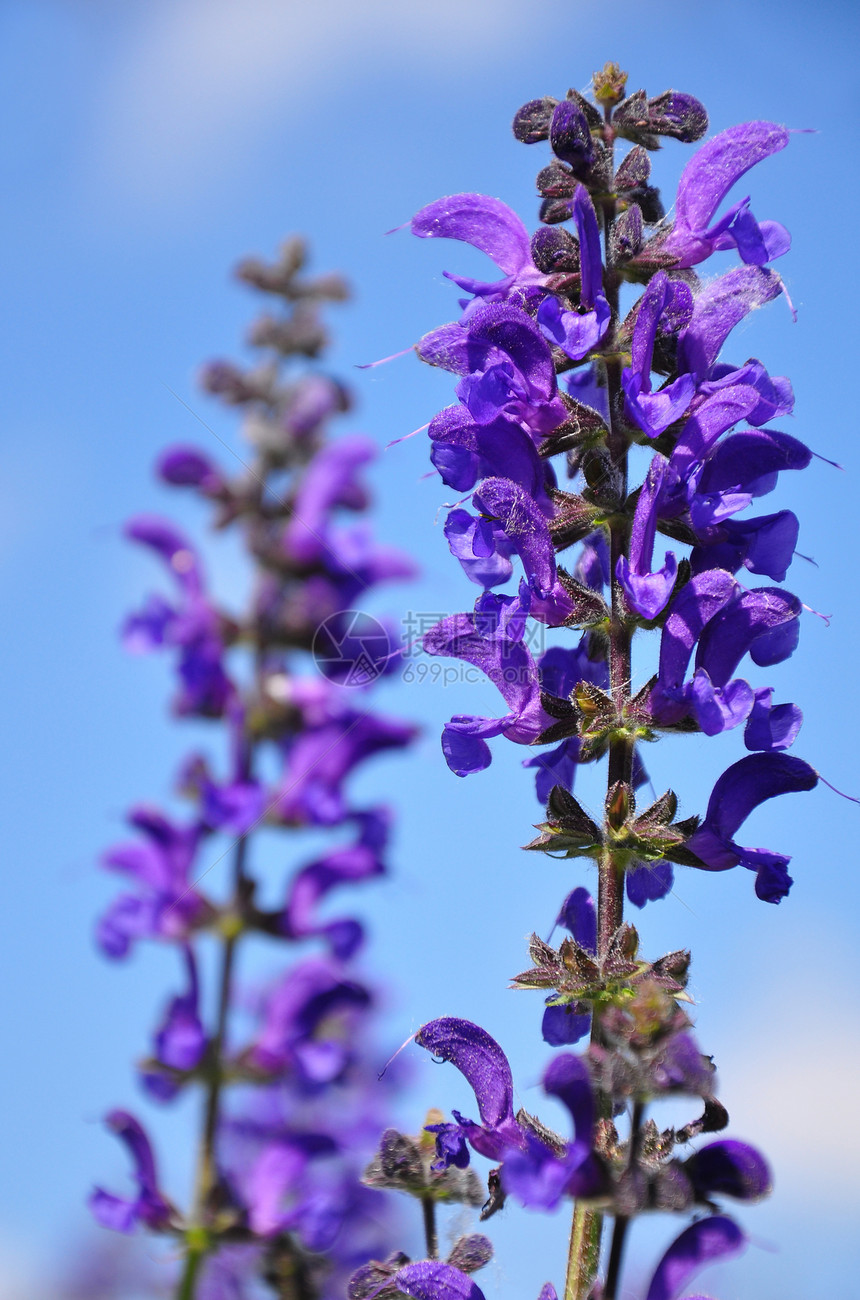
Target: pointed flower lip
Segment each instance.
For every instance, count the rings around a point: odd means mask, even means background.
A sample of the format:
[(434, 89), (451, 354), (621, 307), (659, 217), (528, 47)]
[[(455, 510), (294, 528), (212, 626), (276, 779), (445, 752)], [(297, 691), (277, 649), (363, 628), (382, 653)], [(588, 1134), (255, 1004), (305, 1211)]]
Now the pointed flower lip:
[(725, 1216), (716, 1215), (700, 1220), (683, 1231), (670, 1246), (658, 1264), (644, 1300), (678, 1300), (696, 1273), (708, 1264), (737, 1255), (744, 1249), (747, 1241), (746, 1236), (734, 1221)]
[(684, 1170), (692, 1182), (698, 1196), (705, 1198), (724, 1194), (746, 1202), (756, 1201), (768, 1195), (772, 1189), (772, 1175), (767, 1161), (755, 1147), (737, 1140), (725, 1139), (704, 1145), (684, 1163)]
[(781, 277), (775, 272), (755, 266), (741, 266), (710, 282), (694, 297), (692, 317), (689, 324), (680, 333), (678, 343), (678, 366), (680, 374), (693, 374), (697, 381), (708, 379), (722, 347), (731, 330), (752, 311), (777, 297), (784, 289)]
[(756, 873), (756, 894), (764, 901), (777, 903), (788, 894), (792, 881), (787, 872), (788, 857), (765, 849), (740, 847), (733, 837), (751, 812), (762, 803), (778, 795), (812, 790), (818, 782), (818, 773), (805, 761), (782, 752), (763, 752), (748, 755), (729, 767), (715, 783), (703, 822), (687, 843), (687, 847), (700, 859), (705, 869), (720, 871), (741, 865)]
[(450, 1016), (423, 1025), (414, 1038), (416, 1043), (443, 1060), (451, 1063), (462, 1073), (473, 1089), (478, 1106), (481, 1124), (465, 1119), (457, 1111), (453, 1112), (456, 1122), (430, 1126), (428, 1131), (437, 1133), (437, 1167), (447, 1167), (452, 1163), (461, 1167), (468, 1163), (467, 1142), (478, 1152), (492, 1159), (502, 1159), (509, 1150), (520, 1147), (526, 1139), (513, 1113), (513, 1084), (510, 1067), (502, 1048), (486, 1031), (470, 1022)]
[(544, 285), (547, 279), (534, 264), (529, 234), (519, 216), (499, 199), (475, 193), (464, 193), (442, 198), (424, 207), (411, 219), (411, 232), (421, 238), (447, 238), (467, 243), (488, 255), (504, 274), (505, 278), (494, 283), (452, 278), (465, 289), (484, 299), (505, 298), (517, 288)]
[(629, 555), (620, 555), (616, 565), (616, 575), (623, 588), (628, 601), (635, 610), (648, 620), (656, 618), (666, 606), (671, 596), (677, 574), (677, 562), (673, 552), (668, 552), (661, 570), (652, 573), (653, 554), (659, 506), (665, 479), (672, 476), (671, 464), (661, 456), (655, 454), (638, 498), (632, 528)]
[(663, 245), (665, 251), (678, 257), (678, 266), (690, 268), (720, 249), (735, 247), (744, 261), (760, 265), (788, 251), (790, 239), (784, 227), (775, 222), (757, 223), (748, 210), (748, 200), (742, 200), (709, 230), (708, 224), (720, 203), (735, 183), (754, 165), (785, 147), (789, 140), (789, 130), (773, 122), (753, 121), (732, 127), (718, 134), (699, 148), (684, 168), (679, 183), (676, 202), (676, 221)]
[(581, 291), (580, 300), (586, 312), (562, 311), (558, 298), (551, 295), (544, 299), (538, 310), (537, 321), (545, 336), (574, 360), (580, 360), (596, 347), (608, 328), (611, 312), (603, 288), (603, 266), (597, 220), (593, 205), (584, 186), (578, 184), (573, 200), (572, 209), (580, 244)]
[(135, 1198), (120, 1198), (99, 1188), (94, 1189), (89, 1200), (90, 1210), (102, 1225), (125, 1233), (131, 1232), (139, 1223), (157, 1231), (169, 1223), (173, 1210), (158, 1188), (155, 1161), (151, 1145), (143, 1127), (129, 1112), (118, 1109), (109, 1112), (104, 1121), (126, 1146), (134, 1165), (134, 1177), (139, 1189)]
[(696, 383), (691, 375), (683, 375), (655, 394), (651, 390), (651, 366), (658, 327), (666, 312), (672, 313), (675, 329), (689, 322), (692, 312), (692, 295), (688, 286), (680, 281), (671, 281), (664, 271), (659, 271), (651, 280), (641, 301), (634, 326), (631, 347), (631, 365), (621, 372), (627, 414), (648, 436), (655, 437), (682, 416), (692, 402)]

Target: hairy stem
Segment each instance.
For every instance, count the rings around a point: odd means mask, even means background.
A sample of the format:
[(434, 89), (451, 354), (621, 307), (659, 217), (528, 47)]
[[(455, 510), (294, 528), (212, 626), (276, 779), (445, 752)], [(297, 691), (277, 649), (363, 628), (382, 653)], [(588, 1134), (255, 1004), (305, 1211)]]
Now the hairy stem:
[(436, 1203), (433, 1197), (422, 1197), (423, 1220), (427, 1253), (429, 1259), (438, 1259), (438, 1237), (436, 1221)]
[(570, 1241), (564, 1300), (586, 1300), (596, 1278), (598, 1269), (604, 1216), (580, 1203), (575, 1203)]

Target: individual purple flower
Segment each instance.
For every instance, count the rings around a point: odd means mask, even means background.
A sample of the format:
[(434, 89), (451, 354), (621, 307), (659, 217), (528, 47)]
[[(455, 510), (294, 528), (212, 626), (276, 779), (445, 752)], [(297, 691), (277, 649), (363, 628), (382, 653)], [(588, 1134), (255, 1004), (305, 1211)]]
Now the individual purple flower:
[(692, 267), (717, 251), (735, 247), (744, 262), (760, 266), (788, 251), (791, 238), (783, 226), (773, 221), (757, 222), (749, 210), (749, 198), (741, 200), (708, 230), (708, 224), (721, 201), (736, 182), (754, 165), (785, 147), (789, 138), (788, 130), (774, 123), (755, 121), (737, 125), (718, 134), (698, 149), (682, 172), (677, 193), (675, 222), (667, 238), (661, 244), (661, 251), (677, 257), (679, 267)]
[(485, 1300), (484, 1294), (470, 1276), (452, 1265), (437, 1260), (429, 1260), (405, 1265), (396, 1271), (382, 1284), (366, 1296), (366, 1300), (371, 1300), (381, 1292), (388, 1294), (393, 1291), (407, 1296), (414, 1300)]
[(653, 620), (662, 612), (671, 597), (677, 575), (677, 562), (673, 552), (667, 552), (663, 566), (656, 572), (651, 571), (660, 497), (669, 464), (664, 458), (655, 454), (638, 498), (632, 526), (629, 555), (620, 554), (616, 566), (616, 574), (631, 607), (648, 620)]
[(691, 375), (682, 375), (656, 393), (651, 390), (651, 369), (654, 345), (659, 327), (675, 334), (688, 323), (692, 314), (692, 293), (684, 281), (670, 281), (665, 272), (658, 272), (651, 280), (640, 302), (633, 331), (631, 347), (631, 365), (622, 371), (622, 380), (627, 414), (648, 436), (655, 437), (681, 417), (690, 405), (695, 391), (695, 381)]
[(537, 320), (547, 338), (562, 349), (572, 360), (581, 360), (598, 345), (608, 328), (611, 312), (603, 288), (603, 268), (597, 219), (592, 202), (584, 186), (578, 185), (573, 199), (572, 212), (579, 236), (581, 280), (580, 302), (585, 311), (563, 311), (557, 297), (550, 295), (545, 298), (538, 309)]
[(172, 941), (183, 937), (207, 916), (209, 906), (195, 887), (191, 875), (201, 838), (201, 827), (196, 823), (186, 827), (179, 826), (155, 809), (141, 806), (132, 810), (128, 820), (142, 835), (143, 840), (116, 845), (104, 854), (102, 862), (106, 868), (130, 875), (137, 885), (137, 893), (120, 895), (100, 920), (97, 927), (97, 942), (108, 957), (124, 958), (135, 941), (142, 938), (157, 938)]
[(159, 597), (152, 597), (142, 611), (126, 620), (123, 630), (124, 646), (135, 653), (165, 646), (177, 646), (180, 652), (179, 665), (180, 691), (174, 704), (178, 714), (197, 714), (220, 717), (235, 693), (223, 666), (223, 649), (218, 615), (206, 597), (200, 563), (195, 551), (184, 535), (170, 523), (153, 516), (138, 516), (126, 525), (126, 536), (151, 548), (165, 561), (179, 588), (181, 601), (175, 607)]
[[(155, 1057), (157, 1063), (180, 1073), (191, 1071), (200, 1063), (207, 1046), (207, 1039), (200, 1017), (198, 972), (195, 957), (190, 945), (184, 943), (182, 951), (188, 978), (188, 991), (171, 999), (154, 1039)], [(146, 1068), (142, 1076), (143, 1084), (151, 1095), (162, 1101), (171, 1100), (179, 1090), (179, 1084), (169, 1072)]]
[(436, 1133), (437, 1168), (464, 1167), (469, 1163), (467, 1142), (479, 1153), (495, 1160), (503, 1159), (509, 1150), (524, 1145), (524, 1132), (516, 1121), (513, 1105), (513, 1083), (509, 1063), (500, 1046), (486, 1031), (468, 1021), (450, 1016), (424, 1024), (415, 1036), (416, 1043), (436, 1056), (455, 1065), (474, 1090), (481, 1123), (463, 1118), (457, 1110), (452, 1111), (456, 1122), (428, 1126), (428, 1131)]
[(783, 794), (811, 790), (818, 782), (818, 773), (804, 761), (783, 752), (752, 753), (729, 767), (715, 783), (702, 825), (687, 842), (687, 847), (700, 859), (706, 870), (721, 871), (741, 864), (756, 873), (756, 895), (765, 901), (778, 903), (788, 892), (793, 881), (786, 870), (790, 857), (759, 848), (743, 848), (732, 838), (755, 807), (769, 799)]
[(607, 1178), (592, 1150), (593, 1132), (596, 1115), (594, 1095), (587, 1067), (583, 1059), (570, 1053), (562, 1053), (553, 1059), (544, 1074), (543, 1088), (548, 1095), (557, 1097), (568, 1109), (573, 1120), (574, 1137), (561, 1154), (531, 1133), (527, 1133), (524, 1145), (508, 1153), (502, 1171), (503, 1188), (530, 1208), (553, 1210), (565, 1195), (579, 1199), (597, 1196), (607, 1189)]
[(417, 734), (414, 727), (359, 710), (345, 710), (340, 716), (312, 730), (301, 733), (285, 743), (286, 759), (283, 777), (271, 795), (268, 811), (270, 816), (287, 824), (336, 825), (350, 815), (342, 785), (355, 767), (373, 754), (404, 747)]
[(106, 1123), (125, 1145), (134, 1163), (134, 1177), (138, 1187), (138, 1194), (132, 1198), (123, 1198), (96, 1187), (89, 1198), (89, 1208), (101, 1225), (123, 1233), (130, 1233), (139, 1224), (156, 1231), (163, 1229), (169, 1224), (173, 1214), (173, 1208), (159, 1190), (155, 1162), (150, 1143), (141, 1125), (132, 1115), (122, 1110), (113, 1110), (106, 1116)]
[(697, 381), (709, 379), (720, 351), (731, 330), (752, 311), (771, 301), (784, 291), (782, 281), (778, 273), (751, 265), (737, 268), (707, 284), (694, 298), (691, 321), (681, 332), (678, 341), (678, 367), (680, 374), (692, 374)]
[(264, 998), (262, 1027), (244, 1056), (248, 1063), (265, 1074), (275, 1074), (288, 1069), (297, 1070), (301, 1080), (312, 1088), (327, 1084), (339, 1078), (349, 1066), (355, 1049), (351, 1042), (355, 1022), (372, 1004), (371, 994), (365, 986), (345, 976), (337, 964), (322, 958), (312, 958), (287, 972)]
[(174, 486), (186, 486), (198, 488), (203, 495), (217, 500), (225, 493), (226, 481), (220, 469), (214, 461), (196, 448), (182, 445), (170, 448), (159, 456), (157, 464), (157, 472), (164, 481)]
[(338, 507), (361, 510), (368, 504), (367, 493), (356, 477), (358, 470), (376, 456), (376, 447), (372, 440), (362, 435), (350, 435), (329, 443), (318, 451), (303, 475), (293, 501), (291, 517), (284, 535), (284, 546), (290, 557), (300, 564), (310, 564), (319, 560), (330, 544), (326, 535), (328, 520), (332, 511)]
[(772, 1191), (772, 1175), (767, 1162), (757, 1149), (745, 1143), (730, 1139), (716, 1141), (705, 1145), (684, 1163), (684, 1171), (692, 1183), (697, 1197), (703, 1200), (713, 1196), (728, 1195), (741, 1201), (752, 1202), (767, 1196)]
[(444, 528), (445, 536), (452, 554), (457, 558), (469, 580), (488, 589), (507, 582), (514, 570), (509, 557), (514, 550), (514, 544), (497, 521), (473, 516), (460, 508), (449, 511)]
[[(596, 909), (592, 897), (584, 887), (578, 887), (565, 898), (556, 921), (556, 926), (560, 925), (569, 930), (578, 946), (594, 955), (597, 949), (597, 924)], [(591, 1024), (591, 1010), (579, 1010), (575, 1004), (549, 1005), (544, 1010), (541, 1029), (543, 1040), (552, 1046), (570, 1045), (581, 1040), (589, 1032)]]
[(280, 917), (280, 931), (292, 939), (319, 936), (327, 940), (335, 957), (345, 960), (355, 952), (363, 939), (363, 928), (356, 919), (348, 917), (325, 921), (319, 919), (316, 914), (317, 904), (334, 888), (345, 883), (356, 883), (385, 874), (385, 865), (381, 855), (388, 837), (388, 818), (384, 810), (374, 810), (353, 815), (359, 824), (360, 834), (356, 842), (332, 850), (300, 869), (291, 880), (287, 900)]
[(548, 277), (540, 272), (532, 259), (530, 237), (520, 218), (501, 200), (478, 194), (469, 193), (444, 197), (424, 207), (411, 219), (411, 232), (422, 238), (450, 238), (470, 244), (489, 256), (504, 274), (504, 278), (493, 283), (442, 273), (462, 289), (475, 296), (476, 301), (493, 302), (506, 300), (517, 291), (545, 285)]
[(488, 718), (471, 715), (456, 715), (444, 727), (442, 745), (448, 767), (457, 775), (464, 776), (485, 769), (492, 761), (487, 739), (500, 735), (522, 744), (530, 744), (553, 722), (540, 703), (541, 686), (537, 665), (522, 640), (522, 621), (516, 629), (517, 635), (509, 635), (511, 610), (518, 616), (523, 609), (520, 597), (496, 597), (499, 607), (509, 611), (502, 631), (492, 631), (486, 617), (478, 614), (458, 614), (444, 619), (424, 634), (423, 645), (428, 654), (460, 659), (478, 668), (496, 685), (509, 707), (509, 712), (501, 718)]

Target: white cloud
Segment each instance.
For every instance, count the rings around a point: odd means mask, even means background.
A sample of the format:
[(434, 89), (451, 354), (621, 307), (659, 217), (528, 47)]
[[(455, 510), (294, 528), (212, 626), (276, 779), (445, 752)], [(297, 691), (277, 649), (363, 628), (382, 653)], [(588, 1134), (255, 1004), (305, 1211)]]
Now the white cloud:
[(125, 46), (108, 70), (103, 103), (99, 107), (98, 163), (140, 198), (176, 197), (207, 175), (229, 166), (250, 132), (270, 115), (295, 105), (302, 114), (313, 114), (309, 95), (328, 95), (338, 78), (351, 79), (400, 56), (402, 68), (435, 68), (441, 75), (460, 76), (461, 93), (468, 91), (462, 79), (478, 42), (483, 62), (517, 50), (521, 35), (522, 12), (517, 0), (435, 0), (431, 5), (402, 0), (216, 0), (173, 0), (132, 8), (121, 39)]

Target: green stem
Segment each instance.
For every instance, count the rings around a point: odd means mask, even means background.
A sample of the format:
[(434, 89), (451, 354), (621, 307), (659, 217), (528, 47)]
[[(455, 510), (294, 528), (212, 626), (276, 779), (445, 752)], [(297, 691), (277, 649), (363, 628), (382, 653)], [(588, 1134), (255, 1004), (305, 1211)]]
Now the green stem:
[(202, 1262), (205, 1256), (205, 1250), (201, 1248), (191, 1248), (186, 1255), (184, 1268), (175, 1300), (194, 1300), (196, 1279)]
[(564, 1300), (586, 1300), (596, 1278), (598, 1269), (604, 1216), (580, 1203), (575, 1203), (570, 1241)]

